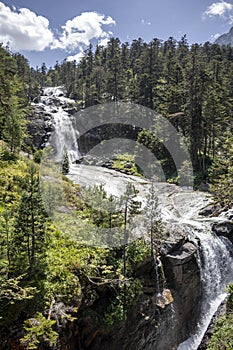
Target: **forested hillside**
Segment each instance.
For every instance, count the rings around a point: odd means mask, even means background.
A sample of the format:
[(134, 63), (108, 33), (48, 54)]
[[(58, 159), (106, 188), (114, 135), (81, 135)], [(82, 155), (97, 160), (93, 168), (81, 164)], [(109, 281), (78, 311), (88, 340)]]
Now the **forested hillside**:
[[(67, 89), (69, 96), (78, 100), (81, 107), (87, 107), (92, 105), (109, 101), (130, 101), (153, 109), (157, 112), (167, 117), (180, 132), (187, 138), (195, 169), (205, 173), (210, 161), (214, 159), (220, 148), (227, 133), (231, 134), (232, 120), (232, 104), (233, 92), (232, 88), (233, 52), (232, 47), (221, 47), (215, 44), (206, 43), (202, 45), (195, 44), (190, 46), (184, 36), (180, 41), (176, 42), (172, 37), (163, 43), (157, 39), (145, 44), (142, 39), (134, 40), (131, 44), (125, 43), (121, 44), (118, 39), (111, 39), (107, 47), (97, 47), (94, 51), (91, 47), (79, 64), (72, 62), (65, 62), (58, 64), (52, 69), (46, 70), (45, 84), (50, 85), (64, 84)], [(148, 139), (147, 146), (152, 142)]]
[[(186, 138), (193, 161), (194, 169), (207, 175), (207, 168), (216, 156), (220, 154), (225, 141), (231, 134), (232, 122), (233, 74), (233, 48), (210, 43), (189, 45), (185, 37), (178, 42), (171, 38), (164, 42), (154, 39), (151, 43), (146, 43), (141, 39), (134, 40), (131, 44), (127, 43), (121, 44), (119, 40), (112, 38), (106, 47), (89, 48), (79, 63), (65, 61), (47, 69), (44, 63), (40, 68), (30, 69), (25, 59), (19, 54), (10, 55), (2, 47), (1, 54), (5, 57), (1, 61), (1, 73), (3, 81), (1, 85), (2, 113), (19, 108), (21, 116), (26, 111), (22, 109), (39, 94), (39, 88), (46, 86), (53, 86), (64, 85), (67, 90), (68, 96), (77, 100), (81, 109), (97, 104), (112, 101), (130, 101), (150, 108), (167, 117), (173, 124)], [(2, 116), (1, 119), (0, 137), (7, 140), (7, 126)], [(140, 140), (153, 150), (153, 141), (151, 135), (144, 135)], [(23, 123), (18, 116), (17, 122), (21, 129)], [(11, 95), (18, 96), (10, 103)]]
[[(129, 101), (152, 109), (167, 118), (184, 137), (192, 158), (197, 187), (202, 181), (211, 183), (210, 189), (222, 208), (232, 207), (233, 186), (232, 177), (233, 140), (232, 136), (233, 120), (233, 48), (208, 43), (189, 46), (185, 36), (179, 42), (171, 38), (164, 42), (154, 39), (149, 44), (138, 38), (131, 43), (123, 43), (112, 37), (106, 47), (89, 48), (80, 62), (63, 62), (49, 68), (44, 64), (34, 69), (21, 54), (11, 53), (9, 49), (0, 45), (0, 255), (0, 349), (68, 349), (70, 333), (74, 331), (73, 324), (87, 314), (98, 324), (98, 328), (107, 331), (112, 330), (116, 324), (125, 320), (128, 311), (142, 293), (142, 285), (135, 272), (135, 266), (151, 256), (151, 248), (141, 239), (119, 250), (89, 247), (66, 236), (53, 226), (44, 208), (39, 189), (38, 150), (30, 145), (27, 127), (29, 116), (33, 114), (32, 102), (36, 100), (45, 86), (65, 85), (67, 96), (76, 100), (79, 109), (107, 102)], [(79, 213), (83, 231), (113, 225), (108, 214), (98, 212), (84, 203), (80, 187), (69, 182), (64, 175), (63, 184), (68, 202)], [(217, 344), (229, 331), (232, 309), (232, 296), (229, 302), (229, 314), (218, 323), (216, 336), (208, 349), (220, 349)], [(152, 133), (142, 130), (137, 140), (155, 153), (159, 151), (158, 141)], [(126, 223), (124, 216), (121, 212), (114, 220), (123, 228)], [(87, 338), (94, 339), (97, 333), (95, 328), (85, 330)], [(101, 189), (95, 189), (102, 200), (107, 201), (106, 193)], [(155, 232), (162, 229), (156, 221)], [(88, 348), (88, 339), (81, 341)], [(96, 303), (99, 297), (102, 305)]]

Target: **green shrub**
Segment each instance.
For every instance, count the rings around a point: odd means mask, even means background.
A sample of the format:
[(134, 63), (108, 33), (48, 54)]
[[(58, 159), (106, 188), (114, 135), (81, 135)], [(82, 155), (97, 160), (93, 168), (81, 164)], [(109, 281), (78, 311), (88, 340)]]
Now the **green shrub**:
[(34, 163), (35, 162), (39, 164), (41, 163), (42, 155), (43, 155), (43, 151), (42, 150), (39, 150), (35, 151), (35, 152), (33, 156)]
[(229, 314), (221, 317), (217, 322), (214, 328), (214, 333), (210, 340), (209, 344), (208, 345), (207, 350), (232, 350), (233, 348), (233, 314)]
[(117, 156), (117, 159), (113, 161), (112, 168), (112, 169), (121, 171), (121, 172), (132, 175), (139, 176), (141, 177), (142, 175), (141, 171), (137, 164), (135, 163), (134, 158), (133, 156), (127, 153), (123, 154), (121, 154)]
[(24, 328), (26, 332), (26, 335), (22, 338), (20, 339), (21, 343), (22, 344), (28, 349), (32, 350), (33, 349), (38, 349), (38, 345), (45, 344), (51, 346), (55, 345), (58, 337), (58, 333), (53, 330), (53, 327), (56, 323), (56, 321), (47, 319), (40, 313), (38, 313), (35, 318), (33, 318), (29, 319), (24, 322)]
[(151, 255), (151, 251), (150, 247), (145, 241), (143, 238), (139, 238), (141, 239), (138, 239), (129, 244), (127, 248), (127, 257), (128, 261), (131, 265), (135, 265), (143, 261)]

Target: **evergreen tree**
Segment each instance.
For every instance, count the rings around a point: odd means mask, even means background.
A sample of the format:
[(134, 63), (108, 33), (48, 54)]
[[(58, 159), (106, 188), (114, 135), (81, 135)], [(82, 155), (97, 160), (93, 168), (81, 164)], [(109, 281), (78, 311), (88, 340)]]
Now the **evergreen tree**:
[(150, 239), (151, 253), (152, 256), (157, 255), (157, 244), (161, 242), (162, 240), (162, 227), (159, 208), (158, 207), (158, 197), (154, 186), (152, 182), (149, 192), (147, 196), (147, 200), (144, 211), (145, 211), (146, 221), (146, 225), (150, 235)]
[(28, 174), (25, 180), (24, 189), (21, 198), (15, 222), (12, 240), (11, 263), (11, 272), (13, 276), (18, 275), (16, 276), (26, 273), (30, 275), (36, 272), (39, 272), (43, 265), (43, 259), (46, 243), (46, 216), (40, 194), (39, 185), (39, 177), (34, 165), (29, 165)]
[(125, 276), (126, 276), (126, 259), (127, 261), (126, 252), (126, 247), (128, 243), (129, 237), (129, 231), (130, 227), (129, 226), (132, 222), (133, 215), (138, 214), (140, 213), (141, 203), (142, 202), (137, 201), (136, 198), (138, 191), (132, 183), (128, 182), (126, 188), (126, 189), (121, 199), (123, 204), (124, 222), (124, 226), (123, 224), (124, 229), (123, 246), (123, 257), (124, 267), (123, 271)]
[(25, 139), (26, 133), (26, 121), (25, 117), (27, 112), (27, 110), (21, 108), (20, 105), (18, 98), (14, 95), (13, 94), (10, 98), (10, 108), (5, 121), (5, 124), (3, 132), (3, 140), (7, 141), (9, 145), (11, 152), (15, 153), (15, 152), (20, 150), (24, 139)]
[(67, 175), (69, 173), (70, 167), (70, 163), (68, 154), (67, 150), (64, 150), (63, 155), (61, 167), (62, 174)]
[(217, 202), (220, 203), (223, 208), (228, 208), (232, 207), (233, 199), (233, 184), (232, 180), (233, 172), (233, 155), (232, 136), (225, 135), (226, 139), (223, 145), (223, 150), (222, 154), (216, 157), (215, 158), (209, 170), (209, 177), (211, 184), (211, 190)]

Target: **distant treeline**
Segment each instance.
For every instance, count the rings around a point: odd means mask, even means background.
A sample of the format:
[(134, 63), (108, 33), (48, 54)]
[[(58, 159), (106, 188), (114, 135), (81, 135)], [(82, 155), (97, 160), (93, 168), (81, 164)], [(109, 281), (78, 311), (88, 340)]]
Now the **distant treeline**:
[(39, 71), (34, 73), (38, 74), (40, 85), (54, 86), (59, 85), (65, 85), (69, 96), (79, 101), (82, 108), (88, 107), (97, 104), (112, 101), (130, 101), (151, 108), (167, 117), (173, 124), (186, 138), (192, 158), (194, 170), (206, 173), (210, 163), (221, 150), (222, 144), (226, 134), (231, 133), (232, 126), (233, 76), (233, 48), (229, 46), (225, 47), (210, 43), (189, 45), (185, 36), (180, 41), (170, 38), (164, 42), (154, 38), (150, 43), (146, 43), (140, 38), (130, 43), (122, 43), (116, 38), (111, 39), (106, 47), (97, 46), (94, 50), (91, 45), (79, 63), (65, 61), (58, 63), (52, 68), (48, 69), (43, 65)]
[[(233, 47), (208, 43), (189, 45), (185, 36), (180, 41), (176, 41), (172, 37), (165, 41), (154, 39), (149, 43), (145, 43), (142, 39), (133, 40), (131, 44), (127, 43), (122, 43), (116, 38), (111, 38), (106, 47), (98, 46), (94, 49), (91, 45), (86, 51), (80, 62), (70, 62), (65, 60), (51, 68), (47, 68), (44, 62), (40, 68), (33, 69), (29, 67), (27, 60), (20, 54), (11, 54), (8, 49), (0, 48), (0, 138), (10, 140), (7, 124), (7, 118), (13, 107), (22, 112), (31, 100), (38, 96), (42, 87), (62, 85), (66, 87), (68, 96), (77, 100), (79, 107), (84, 108), (94, 105), (111, 101), (130, 101), (150, 108), (168, 118), (173, 124), (185, 137), (192, 157), (194, 169), (205, 174), (210, 164), (216, 156), (222, 153), (224, 140), (230, 135), (232, 130), (233, 72)], [(147, 147), (153, 148), (151, 135), (142, 138)]]

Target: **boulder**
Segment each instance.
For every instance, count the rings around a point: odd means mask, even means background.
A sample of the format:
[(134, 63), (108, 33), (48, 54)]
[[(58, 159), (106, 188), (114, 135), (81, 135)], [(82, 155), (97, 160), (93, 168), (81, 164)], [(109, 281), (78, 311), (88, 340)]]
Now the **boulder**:
[(210, 183), (206, 183), (202, 182), (199, 186), (199, 191), (205, 192), (209, 192), (210, 185), (208, 184)]
[(133, 163), (127, 162), (128, 163), (124, 164), (124, 168), (127, 169), (131, 169), (133, 165), (131, 164)]
[(156, 305), (161, 308), (164, 309), (167, 305), (171, 304), (174, 300), (170, 289), (165, 289), (161, 292), (163, 293), (158, 293), (156, 297)]
[(170, 239), (164, 242), (161, 248), (160, 247), (160, 252), (165, 256), (175, 251), (178, 251), (183, 245), (187, 240), (187, 237), (182, 235), (178, 238), (179, 237), (174, 237), (174, 239)]
[(231, 221), (226, 220), (226, 221), (215, 223), (212, 226), (212, 231), (218, 236), (222, 236), (227, 237), (233, 244), (233, 222)]
[(197, 248), (194, 244), (190, 242), (186, 242), (180, 247), (176, 250), (166, 255), (166, 257), (173, 266), (186, 264), (186, 263), (192, 259), (197, 250)]

